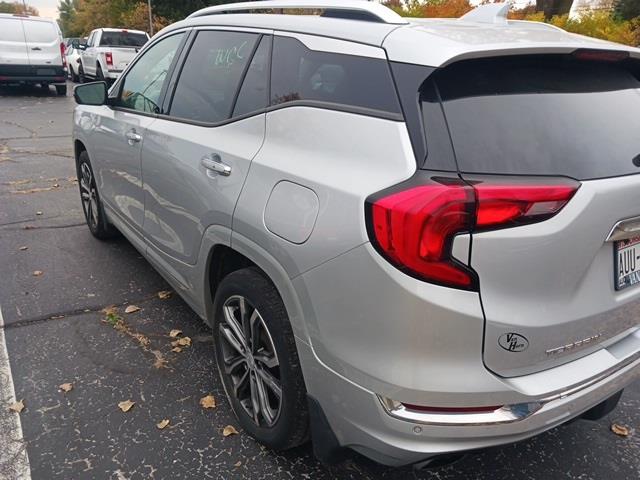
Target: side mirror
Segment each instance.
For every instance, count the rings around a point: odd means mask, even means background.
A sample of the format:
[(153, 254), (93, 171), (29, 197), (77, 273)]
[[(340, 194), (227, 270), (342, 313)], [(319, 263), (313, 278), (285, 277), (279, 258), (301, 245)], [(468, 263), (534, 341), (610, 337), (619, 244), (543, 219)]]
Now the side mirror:
[(74, 100), (80, 105), (87, 105), (98, 106), (107, 104), (107, 83), (102, 81), (100, 82), (94, 82), (76, 86), (74, 90)]
[(79, 48), (80, 43), (78, 39), (75, 39), (71, 41), (71, 47), (75, 48), (75, 49)]

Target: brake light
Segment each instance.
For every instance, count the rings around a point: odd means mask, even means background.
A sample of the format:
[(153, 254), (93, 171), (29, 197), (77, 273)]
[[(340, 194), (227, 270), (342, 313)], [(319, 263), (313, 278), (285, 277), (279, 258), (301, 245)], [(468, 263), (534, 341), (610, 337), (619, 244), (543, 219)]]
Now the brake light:
[(573, 52), (574, 58), (586, 61), (596, 61), (617, 62), (629, 58), (629, 51), (594, 50), (592, 49), (579, 49)]
[(66, 48), (64, 43), (62, 41), (60, 44), (60, 53), (61, 55), (63, 68), (65, 69), (67, 68), (66, 53)]
[(452, 256), (452, 247), (455, 236), (459, 234), (513, 227), (543, 221), (558, 213), (570, 200), (579, 187), (579, 183), (569, 179), (551, 179), (533, 183), (531, 179), (508, 181), (493, 177), (487, 180), (476, 179), (466, 182), (457, 178), (432, 177), (424, 181), (410, 180), (406, 188), (395, 187), (391, 193), (376, 194), (367, 200), (367, 224), (372, 242), (382, 255), (398, 268), (406, 273), (423, 280), (445, 286), (477, 291), (478, 283), (476, 272)]
[(112, 52), (106, 52), (105, 55), (105, 59), (107, 66), (113, 66), (113, 57)]

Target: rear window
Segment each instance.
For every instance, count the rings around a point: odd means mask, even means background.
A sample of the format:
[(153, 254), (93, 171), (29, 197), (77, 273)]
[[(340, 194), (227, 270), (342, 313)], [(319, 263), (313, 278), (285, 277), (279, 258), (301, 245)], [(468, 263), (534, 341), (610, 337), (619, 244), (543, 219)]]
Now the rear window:
[(24, 34), (22, 28), (21, 22), (19, 19), (7, 18), (0, 18), (0, 41), (11, 42), (25, 42)]
[(148, 40), (146, 35), (138, 33), (126, 32), (116, 32), (104, 31), (100, 39), (100, 46), (125, 47), (142, 47)]
[(48, 22), (27, 20), (23, 20), (24, 29), (27, 42), (40, 43), (50, 43), (58, 39), (58, 33), (53, 24)]
[(580, 61), (568, 56), (523, 57), (468, 61), (452, 65), (434, 75), (441, 96), (459, 167), (462, 172), (481, 173), (543, 175), (562, 175), (582, 180), (616, 176), (640, 172), (632, 162), (640, 153), (640, 82), (637, 74), (628, 69), (630, 64)]

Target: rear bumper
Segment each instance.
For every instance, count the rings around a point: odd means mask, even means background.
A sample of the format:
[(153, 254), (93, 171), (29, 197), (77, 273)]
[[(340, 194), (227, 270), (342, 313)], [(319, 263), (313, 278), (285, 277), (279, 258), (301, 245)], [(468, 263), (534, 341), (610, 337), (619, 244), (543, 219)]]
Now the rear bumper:
[[(541, 407), (526, 417), (505, 423), (451, 424), (433, 422), (427, 414), (422, 422), (417, 414), (412, 421), (395, 417), (385, 408), (377, 395), (330, 370), (315, 358), (310, 347), (304, 346), (304, 363), (313, 365), (313, 385), (320, 381), (321, 389), (313, 392), (341, 446), (349, 447), (378, 462), (392, 466), (399, 466), (418, 463), (439, 455), (476, 450), (520, 441), (539, 434), (579, 416), (618, 392), (640, 377), (640, 359), (637, 353), (633, 361), (621, 363), (621, 367), (603, 378), (598, 375), (580, 385), (568, 386), (566, 390), (545, 392), (538, 399), (523, 395), (523, 400), (543, 402)], [(581, 367), (568, 364), (543, 373), (553, 383), (560, 377), (575, 374), (574, 369)], [(539, 389), (539, 382), (545, 380), (539, 374), (516, 378), (520, 385)], [(640, 342), (640, 333), (636, 333), (633, 342)]]
[(0, 83), (8, 84), (13, 83), (64, 83), (68, 74), (62, 66), (40, 65), (0, 65)]

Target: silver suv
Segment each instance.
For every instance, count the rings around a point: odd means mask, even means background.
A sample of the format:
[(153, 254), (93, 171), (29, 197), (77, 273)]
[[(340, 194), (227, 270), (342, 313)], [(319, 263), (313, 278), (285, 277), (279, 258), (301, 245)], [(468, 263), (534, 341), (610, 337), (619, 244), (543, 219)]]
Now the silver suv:
[[(335, 460), (346, 446), (387, 465), (425, 464), (438, 456), (518, 441), (580, 416), (597, 419), (614, 408), (623, 388), (640, 375), (640, 50), (573, 35), (546, 24), (507, 21), (505, 4), (480, 7), (459, 20), (403, 19), (381, 5), (355, 0), (300, 0), (237, 4), (206, 8), (159, 32), (107, 92), (104, 82), (78, 86), (75, 91), (74, 141), (82, 202), (91, 233), (101, 240), (120, 230), (214, 331), (219, 372), (230, 403), (244, 430), (272, 449), (287, 449), (312, 438), (316, 454), (325, 461)], [(313, 15), (263, 14), (268, 9), (303, 8)]]

